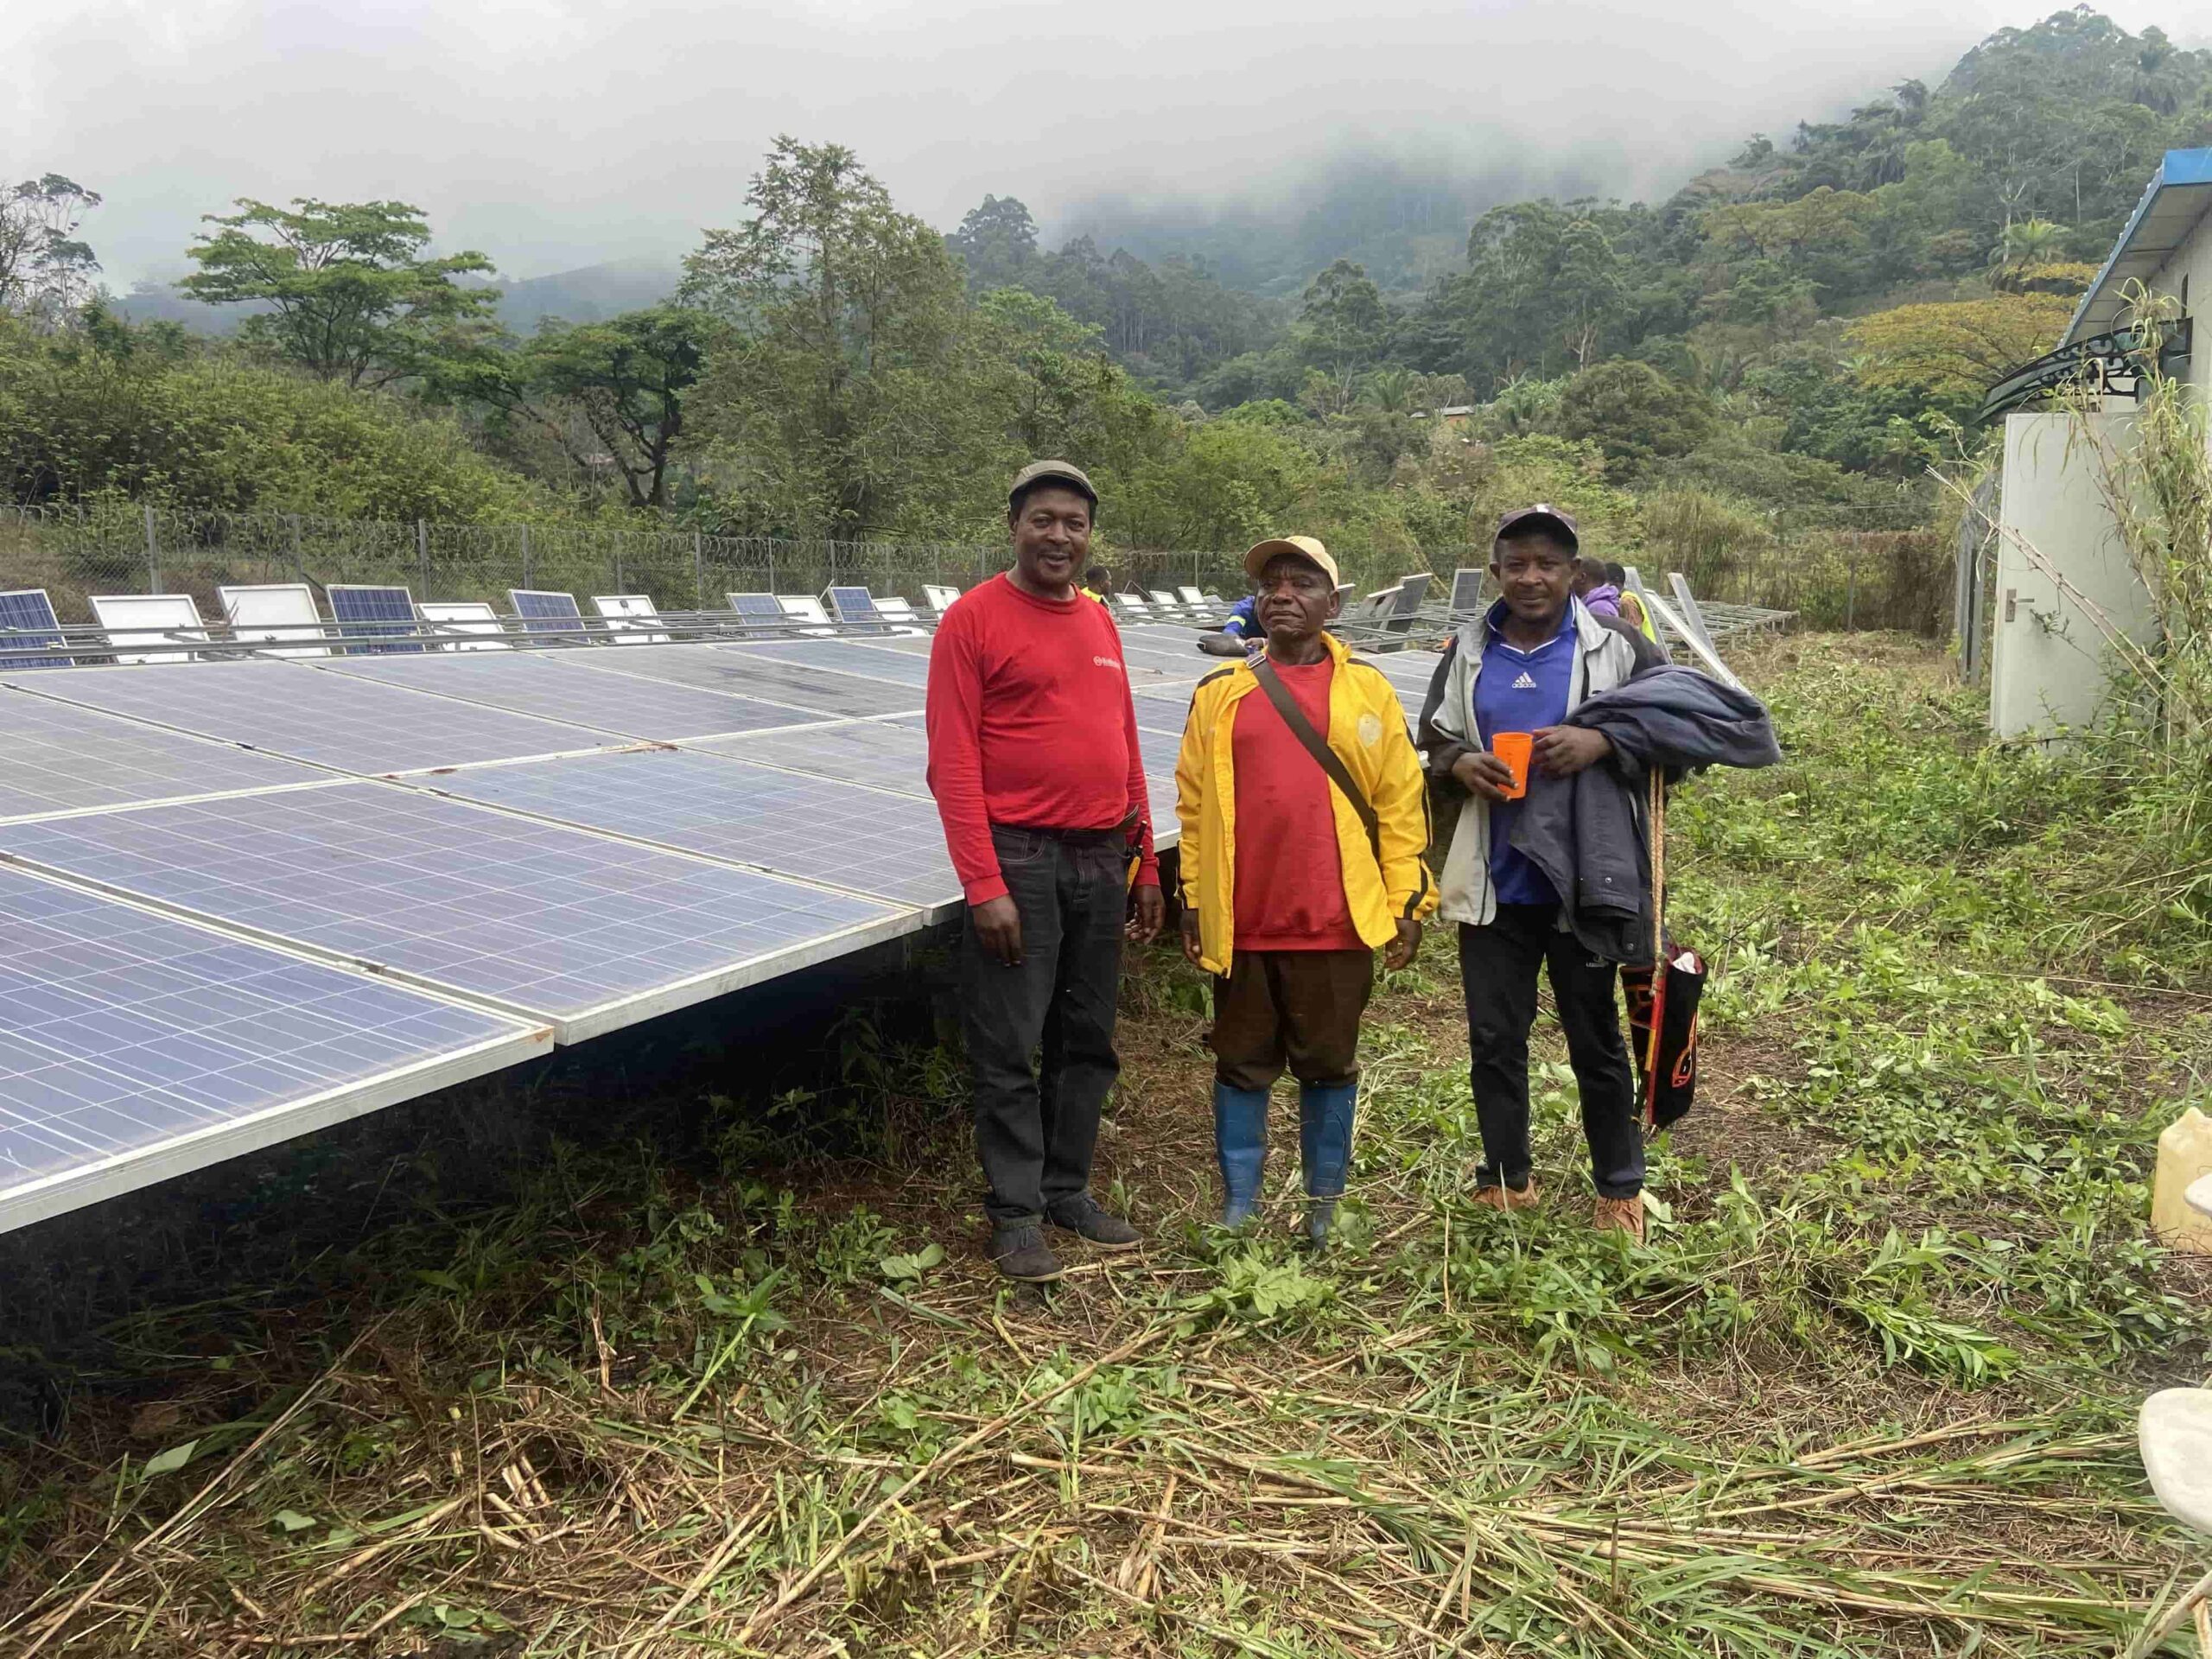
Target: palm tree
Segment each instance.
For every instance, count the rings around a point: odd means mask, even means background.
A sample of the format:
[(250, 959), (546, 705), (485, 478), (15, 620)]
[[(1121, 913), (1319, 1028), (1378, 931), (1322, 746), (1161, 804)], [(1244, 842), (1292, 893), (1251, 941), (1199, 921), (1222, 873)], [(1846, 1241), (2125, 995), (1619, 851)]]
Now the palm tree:
[(2001, 289), (2013, 290), (2037, 268), (2052, 264), (2061, 255), (2068, 229), (2047, 219), (2036, 217), (2007, 224), (1992, 256), (1993, 285)]

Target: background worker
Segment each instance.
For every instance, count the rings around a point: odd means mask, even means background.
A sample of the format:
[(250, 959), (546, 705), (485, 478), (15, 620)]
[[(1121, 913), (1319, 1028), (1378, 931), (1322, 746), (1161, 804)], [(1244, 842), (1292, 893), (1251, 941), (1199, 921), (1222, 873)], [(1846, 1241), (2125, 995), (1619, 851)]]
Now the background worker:
[(1607, 563), (1586, 555), (1576, 559), (1573, 582), (1574, 594), (1592, 613), (1603, 617), (1620, 617), (1622, 587), (1611, 576)]
[[(1497, 528), (1491, 570), (1503, 597), (1459, 631), (1433, 677), (1421, 729), (1431, 776), (1449, 780), (1467, 794), (1441, 869), (1440, 914), (1457, 924), (1470, 1039), (1470, 1079), (1484, 1154), (1477, 1174), (1478, 1202), (1508, 1211), (1536, 1200), (1531, 1151), (1528, 1039), (1537, 1012), (1536, 976), (1541, 963), (1548, 976), (1577, 1084), (1597, 1192), (1593, 1224), (1643, 1236), (1643, 1151), (1633, 1078), (1615, 998), (1617, 963), (1600, 959), (1567, 928), (1559, 891), (1515, 838), (1526, 802), (1514, 798), (1515, 773), (1489, 747), (1499, 732), (1533, 734), (1531, 767), (1553, 778), (1568, 778), (1611, 753), (1604, 734), (1561, 723), (1575, 706), (1664, 658), (1625, 622), (1593, 616), (1572, 594), (1579, 552), (1575, 523), (1565, 512), (1543, 504), (1506, 513)], [(1623, 848), (1631, 878), (1643, 854)], [(1577, 849), (1556, 850), (1570, 864)]]
[(1636, 628), (1651, 644), (1663, 652), (1664, 647), (1659, 639), (1655, 623), (1639, 595), (1627, 587), (1627, 574), (1624, 567), (1617, 562), (1607, 562), (1607, 577), (1617, 591), (1617, 613), (1622, 620)]
[[(1136, 1230), (1097, 1205), (1088, 1187), (1102, 1104), (1119, 1071), (1113, 1040), (1123, 933), (1142, 943), (1156, 936), (1164, 917), (1133, 702), (1116, 626), (1107, 609), (1081, 598), (1074, 583), (1088, 549), (1098, 497), (1084, 474), (1064, 461), (1025, 467), (1008, 493), (1014, 569), (974, 588), (947, 613), (932, 641), (926, 696), (930, 781), (969, 909), (961, 955), (963, 1015), (995, 1264), (1010, 1279), (1057, 1278), (1062, 1268), (1041, 1232), (1046, 1222), (1107, 1249), (1135, 1248)], [(1129, 862), (1137, 862), (1132, 919)]]
[[(1258, 543), (1245, 557), (1267, 642), (1264, 655), (1207, 676), (1195, 690), (1177, 768), (1185, 953), (1214, 977), (1215, 1120), (1227, 1227), (1242, 1224), (1257, 1204), (1263, 1173), (1268, 1090), (1287, 1065), (1300, 1084), (1301, 1152), (1311, 1242), (1325, 1243), (1347, 1174), (1357, 1092), (1358, 1026), (1371, 990), (1377, 946), (1392, 969), (1411, 961), (1436, 896), (1423, 856), (1428, 840), (1426, 783), (1391, 682), (1325, 631), (1339, 607), (1338, 568), (1319, 540), (1296, 536)], [(1324, 768), (1319, 749), (1332, 756), (1351, 793)], [(1270, 679), (1298, 717), (1279, 706)]]
[(1112, 575), (1109, 568), (1103, 564), (1093, 564), (1086, 570), (1081, 586), (1081, 591), (1087, 596), (1102, 604), (1108, 604), (1113, 591)]
[(1258, 619), (1255, 596), (1247, 595), (1232, 606), (1230, 616), (1219, 630), (1200, 636), (1198, 648), (1206, 654), (1231, 658), (1246, 657), (1259, 646), (1264, 638), (1264, 631)]

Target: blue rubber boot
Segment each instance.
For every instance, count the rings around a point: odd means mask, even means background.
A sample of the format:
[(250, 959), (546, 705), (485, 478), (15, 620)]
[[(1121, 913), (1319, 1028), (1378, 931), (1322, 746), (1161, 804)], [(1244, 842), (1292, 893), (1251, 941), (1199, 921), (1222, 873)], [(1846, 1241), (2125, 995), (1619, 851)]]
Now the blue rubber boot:
[(1250, 1217), (1259, 1200), (1266, 1154), (1266, 1123), (1268, 1096), (1267, 1090), (1236, 1090), (1217, 1081), (1214, 1090), (1214, 1113), (1217, 1158), (1225, 1197), (1220, 1224), (1230, 1229), (1238, 1227)]
[(1306, 1229), (1309, 1241), (1317, 1248), (1325, 1244), (1332, 1226), (1338, 1201), (1344, 1189), (1351, 1151), (1357, 1088), (1357, 1082), (1329, 1086), (1303, 1085), (1300, 1090), (1301, 1158), (1308, 1203)]

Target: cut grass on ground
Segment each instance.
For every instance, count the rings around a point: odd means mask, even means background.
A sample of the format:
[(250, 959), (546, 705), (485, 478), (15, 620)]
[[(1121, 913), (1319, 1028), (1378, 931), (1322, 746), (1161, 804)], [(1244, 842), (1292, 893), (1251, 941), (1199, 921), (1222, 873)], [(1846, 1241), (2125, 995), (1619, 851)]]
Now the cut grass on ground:
[(0, 1646), (77, 1655), (646, 1654), (2107, 1654), (2205, 1560), (2151, 1500), (2133, 1445), (2141, 1394), (2204, 1372), (2204, 1277), (2143, 1238), (2151, 1142), (2212, 1054), (2205, 984), (2127, 937), (2059, 954), (2095, 798), (2043, 760), (1991, 752), (1931, 656), (1879, 639), (1783, 641), (1747, 669), (1774, 701), (1790, 761), (1773, 772), (1692, 783), (1674, 811), (1678, 933), (1713, 959), (1700, 1109), (1654, 1153), (1651, 1244), (1596, 1234), (1556, 1026), (1539, 1029), (1540, 1209), (1507, 1217), (1471, 1205), (1476, 1137), (1449, 938), (1377, 995), (1342, 1243), (1319, 1261), (1293, 1248), (1295, 1116), (1280, 1090), (1265, 1226), (1249, 1239), (1215, 1237), (1201, 982), (1165, 948), (1147, 955), (1124, 994), (1125, 1084), (1102, 1147), (1102, 1195), (1133, 1208), (1153, 1242), (1136, 1259), (1088, 1258), (1049, 1294), (1008, 1289), (984, 1263), (955, 1064), (901, 1009), (849, 1011), (818, 1037), (812, 1090), (791, 1090), (789, 1057), (734, 1047), (676, 1095), (573, 1062), (528, 1099), (494, 1085), (445, 1105), (401, 1156), (299, 1176), (312, 1147), (259, 1160), (250, 1200), (162, 1222), (137, 1284), (114, 1239), (27, 1298), (17, 1253), (12, 1400), (27, 1425), (0, 1473)]

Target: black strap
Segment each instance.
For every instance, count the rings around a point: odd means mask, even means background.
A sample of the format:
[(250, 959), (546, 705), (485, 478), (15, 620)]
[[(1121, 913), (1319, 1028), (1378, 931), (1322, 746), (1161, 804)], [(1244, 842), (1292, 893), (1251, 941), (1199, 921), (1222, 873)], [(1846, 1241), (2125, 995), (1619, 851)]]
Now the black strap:
[(1258, 684), (1294, 735), (1349, 802), (1365, 830), (1379, 869), (1382, 864), (1378, 817), (1347, 768), (1311, 723), (1266, 658), (1254, 658), (1250, 665)]

